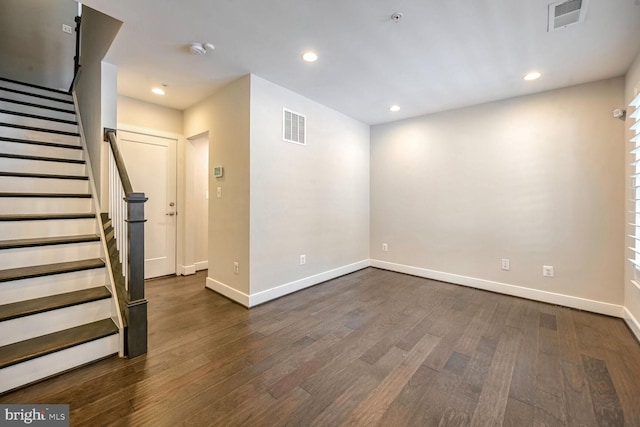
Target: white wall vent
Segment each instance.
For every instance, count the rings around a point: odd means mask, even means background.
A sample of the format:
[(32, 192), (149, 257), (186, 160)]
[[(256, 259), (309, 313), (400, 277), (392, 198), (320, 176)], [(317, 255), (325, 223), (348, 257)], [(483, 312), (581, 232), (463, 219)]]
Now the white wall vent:
[(588, 2), (588, 0), (562, 0), (562, 1), (551, 3), (548, 10), (548, 30), (549, 32), (564, 28), (568, 26), (582, 22), (585, 18)]
[(298, 113), (292, 111), (285, 108), (283, 111), (283, 140), (287, 142), (295, 143), (303, 145), (306, 145), (306, 117)]

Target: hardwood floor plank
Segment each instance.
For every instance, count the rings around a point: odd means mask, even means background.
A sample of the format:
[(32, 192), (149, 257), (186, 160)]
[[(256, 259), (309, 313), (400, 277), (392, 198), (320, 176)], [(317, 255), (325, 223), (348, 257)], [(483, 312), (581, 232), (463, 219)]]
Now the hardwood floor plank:
[(605, 362), (601, 360), (596, 359), (583, 355), (583, 364), (588, 381), (597, 421), (600, 426), (620, 426), (624, 425), (625, 420), (623, 411)]

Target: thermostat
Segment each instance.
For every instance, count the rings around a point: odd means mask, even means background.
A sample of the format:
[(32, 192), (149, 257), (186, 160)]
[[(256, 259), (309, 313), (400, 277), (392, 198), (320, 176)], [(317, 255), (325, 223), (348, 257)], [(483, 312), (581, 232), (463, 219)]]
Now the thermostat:
[(223, 176), (223, 167), (221, 166), (219, 166), (214, 168), (214, 176), (217, 178), (219, 178)]

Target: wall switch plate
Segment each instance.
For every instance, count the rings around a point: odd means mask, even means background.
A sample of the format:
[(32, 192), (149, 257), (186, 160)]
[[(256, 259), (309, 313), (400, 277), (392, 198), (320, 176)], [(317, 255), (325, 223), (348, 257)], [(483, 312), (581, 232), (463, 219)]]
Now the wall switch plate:
[(388, 244), (386, 243), (382, 243), (382, 251), (384, 252), (388, 252)]
[(233, 266), (234, 272), (235, 274), (239, 274), (239, 263), (237, 262), (232, 263), (234, 264)]
[(306, 256), (307, 255), (303, 254), (301, 255), (300, 256), (300, 265), (305, 265), (306, 263)]
[(554, 277), (554, 267), (552, 266), (547, 265), (543, 265), (543, 276), (546, 277)]
[(501, 269), (505, 271), (509, 271), (510, 269), (510, 260), (508, 259), (501, 259)]
[(73, 30), (71, 26), (64, 24), (62, 24), (62, 31), (68, 34), (72, 34), (73, 32)]
[(222, 194), (222, 190), (221, 187), (217, 187), (217, 197), (220, 198), (221, 198)]

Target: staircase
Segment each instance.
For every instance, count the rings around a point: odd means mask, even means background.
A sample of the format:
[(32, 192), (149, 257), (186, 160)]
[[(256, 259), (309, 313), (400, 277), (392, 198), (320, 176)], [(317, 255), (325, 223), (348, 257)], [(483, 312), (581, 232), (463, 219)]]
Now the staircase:
[(105, 254), (85, 160), (86, 153), (81, 144), (72, 97), (67, 93), (0, 78), (0, 394), (102, 358), (118, 354), (121, 342), (117, 320), (117, 310), (104, 260)]

